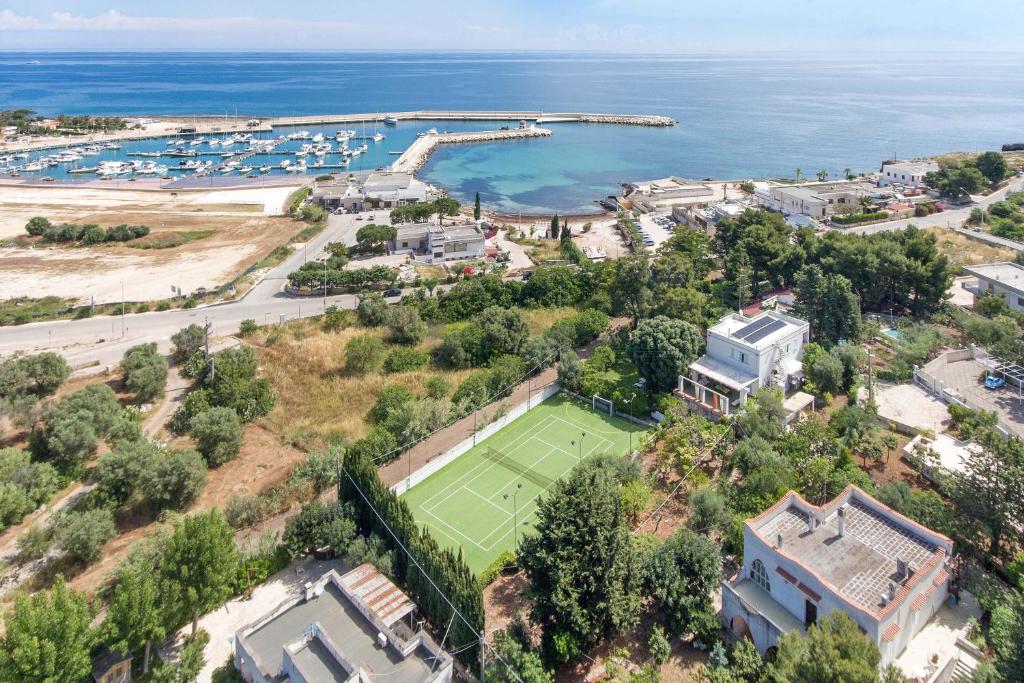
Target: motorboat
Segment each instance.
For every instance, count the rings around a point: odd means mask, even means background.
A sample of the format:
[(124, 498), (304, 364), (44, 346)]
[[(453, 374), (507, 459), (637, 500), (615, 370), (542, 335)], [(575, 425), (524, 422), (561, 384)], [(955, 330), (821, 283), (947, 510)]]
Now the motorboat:
[(393, 114), (387, 114), (383, 120), (385, 124), (393, 126), (398, 126), (398, 120)]
[(377, 132), (376, 131), (372, 137), (373, 142), (378, 143), (382, 141), (386, 137), (381, 133)]

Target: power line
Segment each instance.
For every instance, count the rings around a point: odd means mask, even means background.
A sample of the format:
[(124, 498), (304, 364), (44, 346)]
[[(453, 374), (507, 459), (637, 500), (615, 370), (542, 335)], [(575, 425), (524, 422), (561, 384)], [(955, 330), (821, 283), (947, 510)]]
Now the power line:
[[(465, 626), (477, 639), (482, 648), (488, 647), (483, 635), (474, 628), (467, 618), (463, 615), (449, 598), (437, 585), (431, 577), (398, 537), (389, 525), (374, 507), (357, 483), (343, 466), (343, 471), (348, 480), (359, 494), (363, 501), (388, 532), (397, 544), (438, 594), (459, 618)], [(519, 683), (524, 683), (518, 675), (498, 653), (494, 647), (490, 647), (496, 659), (502, 663), (506, 669)], [(483, 670), (480, 677), (484, 675)]]

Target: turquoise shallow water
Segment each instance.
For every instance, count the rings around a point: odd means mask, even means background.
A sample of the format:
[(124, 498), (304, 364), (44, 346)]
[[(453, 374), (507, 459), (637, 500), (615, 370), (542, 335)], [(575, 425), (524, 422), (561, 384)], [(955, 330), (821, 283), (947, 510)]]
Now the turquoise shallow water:
[[(616, 191), (622, 180), (667, 176), (731, 178), (791, 175), (798, 166), (806, 174), (876, 169), (889, 156), (911, 157), (948, 151), (992, 149), (1006, 142), (1024, 142), (1024, 59), (1023, 55), (861, 54), (848, 56), (736, 55), (664, 57), (561, 53), (28, 53), (0, 52), (0, 107), (26, 106), (42, 113), (217, 114), (273, 115), (425, 109), (512, 109), (665, 114), (681, 122), (671, 130), (554, 123), (552, 138), (487, 145), (441, 147), (422, 172), (466, 202), (478, 191), (489, 206), (510, 212), (593, 211), (595, 200)], [(382, 153), (395, 148), (417, 123), (390, 132)], [(437, 124), (440, 129), (467, 130), (474, 124)], [(375, 154), (360, 163), (372, 166), (384, 161)]]

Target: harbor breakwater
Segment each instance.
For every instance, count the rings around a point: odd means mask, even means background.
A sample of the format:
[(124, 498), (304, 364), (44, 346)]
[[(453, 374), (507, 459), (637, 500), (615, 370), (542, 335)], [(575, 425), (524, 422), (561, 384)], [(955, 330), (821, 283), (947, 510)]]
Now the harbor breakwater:
[(276, 117), (269, 120), (270, 126), (294, 126), (341, 123), (385, 123), (386, 119), (391, 118), (397, 121), (448, 121), (501, 121), (524, 120), (540, 123), (547, 122), (581, 122), (659, 127), (676, 125), (676, 121), (670, 117), (655, 115), (586, 113), (576, 112), (554, 112), (511, 110), (496, 110), (492, 111), (480, 110), (465, 111), (447, 110), (423, 110), (404, 112), (367, 114), (347, 114)]
[(431, 133), (416, 139), (391, 166), (391, 171), (415, 172), (425, 163), (438, 144), (456, 144), (490, 142), (552, 136), (553, 132), (549, 129), (534, 127), (529, 128), (467, 132), (441, 133)]

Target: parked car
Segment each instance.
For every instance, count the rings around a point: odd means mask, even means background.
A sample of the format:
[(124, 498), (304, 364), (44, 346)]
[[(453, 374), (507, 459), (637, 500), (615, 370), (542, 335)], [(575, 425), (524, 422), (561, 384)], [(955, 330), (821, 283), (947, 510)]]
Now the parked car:
[(384, 297), (394, 297), (402, 295), (402, 289), (395, 287), (390, 288), (384, 292)]

